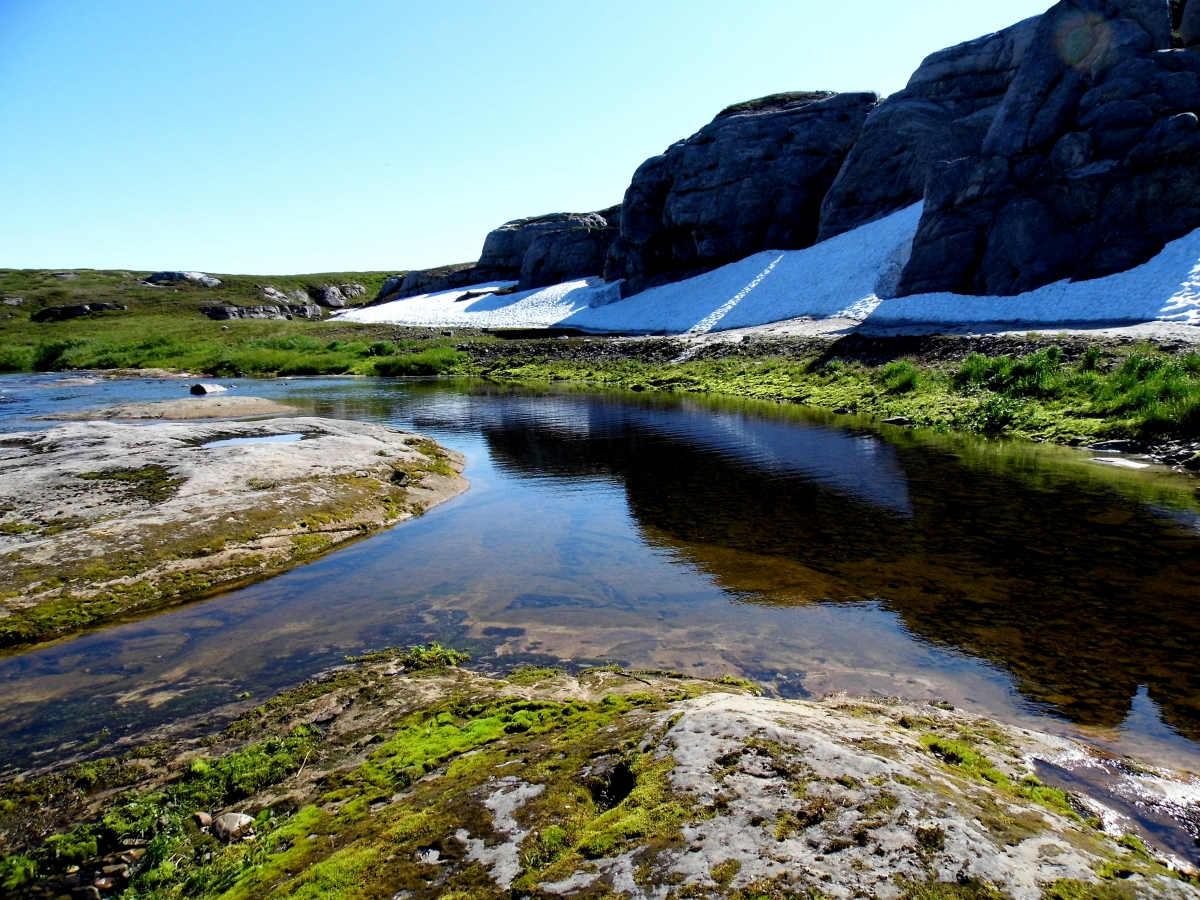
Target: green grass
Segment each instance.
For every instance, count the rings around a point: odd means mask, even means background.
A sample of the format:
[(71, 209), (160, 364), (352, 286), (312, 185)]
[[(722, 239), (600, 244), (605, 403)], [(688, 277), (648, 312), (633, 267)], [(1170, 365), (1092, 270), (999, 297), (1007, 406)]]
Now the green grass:
[[(398, 339), (399, 330), (391, 327), (296, 319), (211, 321), (199, 311), (212, 304), (263, 305), (260, 285), (287, 291), (330, 283), (362, 283), (369, 292), (354, 303), (371, 299), (388, 273), (338, 273), (289, 277), (219, 276), (225, 283), (211, 290), (187, 283), (162, 289), (142, 285), (143, 273), (81, 271), (78, 280), (63, 281), (46, 272), (0, 270), (0, 296), (21, 296), (26, 302), (18, 307), (0, 306), (0, 372), (165, 368), (216, 376), (271, 375), (291, 376), (347, 374), (427, 375), (451, 373), (463, 360), (448, 338)], [(127, 308), (60, 322), (33, 323), (31, 315), (51, 305), (110, 302)]]
[(472, 374), (546, 380), (579, 380), (642, 391), (715, 393), (805, 404), (880, 418), (903, 415), (919, 425), (978, 434), (1009, 434), (1064, 442), (1073, 438), (1128, 437), (1152, 439), (1200, 436), (1200, 353), (1170, 354), (1148, 345), (1131, 348), (1090, 347), (1071, 363), (1053, 344), (1021, 355), (970, 355), (959, 363), (925, 363), (908, 358), (873, 367), (854, 360), (822, 359), (816, 350), (799, 359), (750, 353), (721, 359), (695, 359), (680, 363), (649, 363), (628, 359), (600, 362), (576, 361), (561, 353), (553, 359), (538, 355), (535, 348), (471, 362), (465, 370)]

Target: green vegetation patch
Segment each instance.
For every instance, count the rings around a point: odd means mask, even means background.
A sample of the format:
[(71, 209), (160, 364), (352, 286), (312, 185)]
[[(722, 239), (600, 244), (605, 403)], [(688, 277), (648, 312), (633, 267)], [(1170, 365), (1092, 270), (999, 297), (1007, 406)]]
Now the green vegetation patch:
[(168, 468), (158, 465), (147, 465), (137, 469), (115, 469), (93, 472), (81, 473), (77, 477), (84, 480), (109, 483), (120, 488), (125, 497), (143, 500), (150, 503), (160, 503), (170, 499), (187, 478), (173, 476)]

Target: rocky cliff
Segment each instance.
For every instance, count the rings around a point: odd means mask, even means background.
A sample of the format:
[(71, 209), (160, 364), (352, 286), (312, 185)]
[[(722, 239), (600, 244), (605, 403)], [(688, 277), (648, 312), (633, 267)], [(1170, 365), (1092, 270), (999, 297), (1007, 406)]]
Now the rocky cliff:
[(873, 93), (792, 93), (775, 95), (728, 108), (695, 134), (643, 163), (634, 175), (621, 207), (596, 213), (550, 215), (510, 222), (488, 235), (479, 263), (396, 276), (385, 285), (380, 300), (494, 280), (514, 280), (521, 291), (602, 273), (608, 282), (622, 281), (622, 297), (708, 271), (764, 250), (802, 249), (924, 200), (921, 222), (892, 292), (901, 295), (939, 291), (983, 295), (1014, 295), (1063, 279), (1084, 280), (1130, 269), (1200, 224), (1200, 0), (1062, 0), (1044, 14), (927, 57), (904, 89), (881, 102)]
[(599, 212), (583, 213), (557, 213), (508, 222), (488, 234), (478, 262), (408, 272), (388, 279), (374, 302), (385, 302), (426, 293), (450, 290), (491, 281), (518, 281), (518, 290), (527, 290), (585, 277), (600, 275), (620, 220), (620, 205)]
[(620, 233), (609, 254), (604, 276), (608, 280), (626, 279), (626, 295), (703, 272), (765, 249), (800, 249), (817, 241), (820, 205), (879, 98), (874, 94), (797, 93), (777, 95), (726, 109), (696, 134), (641, 164), (624, 198)]

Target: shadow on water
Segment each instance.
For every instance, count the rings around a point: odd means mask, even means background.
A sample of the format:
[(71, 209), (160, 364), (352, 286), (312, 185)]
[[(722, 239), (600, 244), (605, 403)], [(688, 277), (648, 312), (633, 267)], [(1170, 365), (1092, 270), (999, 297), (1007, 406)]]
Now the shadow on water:
[[(467, 381), (395, 382), (327, 379), (239, 383), (238, 390), (299, 405), (307, 413), (374, 421), (422, 431), (468, 454), (472, 491), (440, 510), (277, 578), (157, 616), (0, 661), (0, 757), (20, 763), (79, 751), (79, 741), (111, 728), (100, 743), (182, 721), (220, 720), (242, 708), (230, 698), (247, 689), (258, 700), (366, 648), (438, 639), (469, 647), (483, 668), (498, 671), (524, 661), (620, 662), (636, 666), (675, 667), (709, 676), (740, 669), (787, 697), (841, 690), (936, 698), (956, 689), (972, 710), (1029, 722), (1048, 714), (1090, 729), (1136, 729), (1151, 749), (1200, 738), (1200, 615), (1200, 521), (1194, 480), (1157, 470), (1127, 471), (1092, 465), (1081, 452), (906, 431), (776, 404)], [(22, 416), (96, 401), (81, 388), (21, 393)], [(102, 385), (106, 402), (165, 399), (179, 384)], [(1157, 717), (1141, 725), (1136, 698)]]
[(1115, 728), (1126, 719), (1141, 685), (1161, 708), (1165, 721), (1192, 740), (1200, 740), (1200, 522), (1193, 498), (1154, 482), (1119, 480), (1079, 467), (1077, 455), (1015, 445), (991, 445), (912, 432), (813, 423), (800, 431), (771, 409), (738, 415), (737, 441), (724, 441), (719, 421), (726, 414), (706, 404), (704, 415), (718, 424), (709, 433), (652, 406), (621, 404), (594, 416), (585, 441), (552, 426), (483, 427), (495, 459), (517, 471), (575, 477), (604, 473), (625, 485), (631, 511), (648, 541), (676, 551), (713, 576), (722, 588), (746, 603), (783, 604), (880, 598), (920, 638), (986, 658), (1014, 675), (1023, 695), (1082, 725)]

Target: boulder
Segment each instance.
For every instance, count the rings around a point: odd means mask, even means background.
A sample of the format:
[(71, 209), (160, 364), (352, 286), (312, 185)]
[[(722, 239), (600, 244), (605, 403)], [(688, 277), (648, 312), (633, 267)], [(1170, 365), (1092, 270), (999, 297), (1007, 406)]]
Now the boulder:
[(287, 305), (291, 302), (291, 298), (281, 290), (271, 286), (259, 286), (261, 292), (264, 299), (274, 302)]
[(297, 288), (289, 292), (291, 298), (301, 304), (308, 304), (311, 302), (311, 298), (308, 292), (302, 289)]
[(1182, 9), (1179, 24), (1179, 33), (1183, 46), (1190, 49), (1200, 44), (1200, 0), (1190, 0)]
[(189, 388), (192, 395), (206, 395), (225, 392), (229, 389), (219, 384), (209, 383), (196, 383)]
[(528, 290), (592, 276), (602, 276), (610, 247), (618, 233), (620, 206), (611, 209), (572, 218), (566, 227), (544, 230), (534, 236), (523, 255), (519, 275), (518, 290)]
[(621, 292), (626, 295), (703, 272), (767, 249), (801, 249), (817, 240), (821, 204), (879, 97), (872, 93), (834, 94), (820, 92), (776, 95), (726, 109), (696, 134), (643, 163), (635, 174), (622, 204), (619, 234), (610, 251), (603, 274), (607, 281), (626, 279)]
[(290, 304), (287, 308), (290, 313), (301, 318), (314, 319), (318, 320), (322, 318), (322, 314), (321, 307), (315, 303), (310, 302), (305, 304)]
[(35, 322), (60, 321), (87, 316), (97, 312), (108, 311), (120, 311), (126, 307), (110, 303), (96, 302), (98, 303), (51, 306), (43, 309), (31, 316), (31, 320)]
[(200, 308), (200, 312), (212, 319), (220, 321), (238, 319), (287, 319), (292, 317), (289, 309), (271, 305), (251, 306), (246, 307), (230, 305), (212, 305)]
[(1200, 54), (1172, 49), (1171, 14), (1167, 0), (1062, 0), (1039, 19), (1031, 42), (978, 150), (934, 166), (927, 181), (924, 212), (897, 290), (900, 295), (937, 291), (1011, 296), (1062, 279), (1085, 280), (1125, 270), (1151, 259), (1166, 243), (1200, 227)]
[[(487, 235), (477, 268), (497, 273), (497, 281), (519, 278), (525, 263), (526, 256), (537, 239), (563, 234), (571, 234), (577, 236), (578, 232), (592, 230), (602, 231), (608, 228), (607, 220), (598, 213), (557, 213), (507, 222)], [(599, 274), (602, 269), (602, 263), (601, 268), (588, 274)]]
[(25, 303), (25, 298), (21, 297), (2, 297), (0, 300), (4, 305), (13, 306), (19, 306)]
[(823, 202), (820, 218), (819, 240), (824, 240), (887, 215), (922, 199), (931, 165), (979, 151), (983, 139), (1036, 31), (1038, 20), (1035, 16), (1005, 30), (931, 54), (911, 77), (905, 89), (886, 98), (868, 116), (860, 135)]
[(334, 285), (324, 285), (315, 290), (315, 299), (319, 305), (331, 308), (344, 308), (346, 305), (344, 296), (338, 286)]
[(204, 287), (210, 288), (219, 286), (222, 282), (218, 279), (204, 273), (191, 271), (166, 271), (154, 273), (147, 277), (146, 282), (156, 285), (167, 283), (190, 282), (196, 283)]
[(357, 283), (349, 283), (339, 285), (339, 289), (346, 299), (354, 299), (363, 296), (367, 293), (365, 286)]
[(416, 270), (393, 276), (387, 279), (373, 303), (379, 303), (423, 294), (455, 289), (488, 280), (477, 276), (477, 269), (475, 263), (462, 263), (425, 270)]
[(213, 836), (219, 840), (226, 843), (239, 839), (249, 834), (253, 828), (254, 818), (242, 813), (225, 813), (213, 819), (211, 829)]

